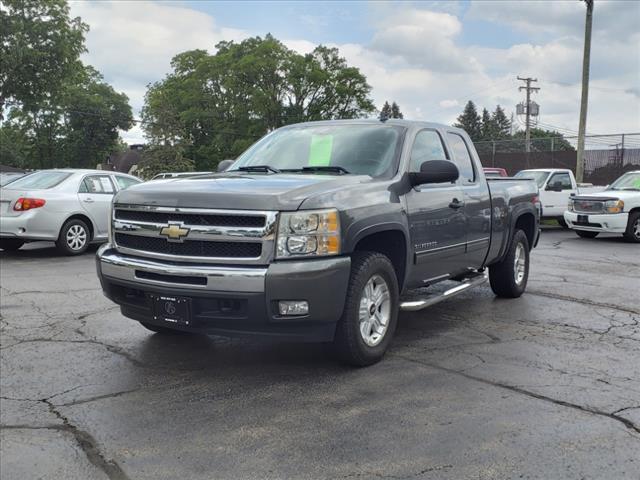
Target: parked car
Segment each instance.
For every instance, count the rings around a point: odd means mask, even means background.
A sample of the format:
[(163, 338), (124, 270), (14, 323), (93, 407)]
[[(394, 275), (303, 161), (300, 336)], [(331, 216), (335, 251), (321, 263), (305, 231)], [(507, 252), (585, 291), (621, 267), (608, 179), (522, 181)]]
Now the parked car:
[[(529, 250), (535, 246), (539, 237), (538, 188), (531, 180), (495, 179), (487, 181), (470, 137), (462, 130), (438, 124), (403, 121), (350, 120), (306, 123), (284, 127), (267, 135), (236, 160), (228, 171), (209, 176), (179, 179), (168, 182), (147, 182), (116, 194), (110, 241), (98, 249), (98, 272), (105, 295), (121, 306), (121, 313), (157, 333), (191, 332), (224, 335), (252, 334), (308, 341), (333, 342), (343, 359), (354, 365), (368, 365), (381, 359), (395, 331), (399, 309), (419, 310), (489, 280), (494, 293), (503, 297), (518, 297), (525, 291), (529, 269)], [(451, 279), (455, 284), (437, 286), (425, 293), (424, 288)]]
[(160, 173), (151, 178), (150, 180), (158, 180), (176, 178), (181, 178), (190, 177), (209, 174), (214, 172), (163, 172), (165, 173)]
[(603, 191), (587, 195), (576, 195), (569, 200), (568, 209), (564, 214), (564, 218), (569, 227), (573, 229), (579, 237), (594, 238), (601, 232), (614, 233), (621, 233), (630, 242), (640, 243), (640, 170), (625, 173)]
[(0, 187), (3, 187), (9, 183), (28, 174), (27, 172), (0, 172)]
[(508, 177), (508, 173), (507, 172), (504, 168), (484, 167), (483, 170), (486, 178), (487, 177)]
[(539, 188), (540, 194), (540, 202), (542, 206), (542, 219), (556, 219), (560, 225), (566, 228), (567, 226), (563, 216), (570, 197), (577, 194), (593, 193), (604, 190), (605, 187), (595, 187), (590, 184), (577, 184), (575, 177), (572, 171), (568, 169), (531, 169), (518, 172), (513, 178), (531, 178), (535, 180)]
[(99, 170), (54, 169), (38, 171), (11, 182), (0, 190), (0, 247), (4, 250), (17, 250), (26, 242), (45, 240), (55, 241), (59, 250), (65, 254), (72, 255), (83, 253), (91, 242), (103, 241), (107, 239), (111, 201), (115, 193), (142, 181), (138, 178), (124, 174)]

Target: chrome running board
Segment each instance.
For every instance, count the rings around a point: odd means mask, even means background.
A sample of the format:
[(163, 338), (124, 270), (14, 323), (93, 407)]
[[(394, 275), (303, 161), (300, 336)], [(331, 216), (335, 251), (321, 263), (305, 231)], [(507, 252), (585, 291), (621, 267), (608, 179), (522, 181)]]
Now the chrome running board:
[(400, 310), (405, 311), (418, 311), (457, 295), (471, 288), (485, 283), (488, 279), (487, 271), (474, 273), (462, 279), (460, 284), (445, 291), (426, 295), (409, 300), (401, 301), (400, 306)]

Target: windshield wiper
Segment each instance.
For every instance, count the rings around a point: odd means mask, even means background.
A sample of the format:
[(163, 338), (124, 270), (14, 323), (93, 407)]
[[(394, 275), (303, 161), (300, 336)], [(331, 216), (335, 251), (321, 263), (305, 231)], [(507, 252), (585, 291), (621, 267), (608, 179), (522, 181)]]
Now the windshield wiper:
[(270, 166), (266, 165), (252, 165), (248, 166), (241, 166), (237, 168), (238, 171), (253, 172), (260, 172), (269, 173), (267, 172), (276, 173), (280, 173), (281, 171), (280, 170)]
[(344, 168), (340, 166), (306, 166), (301, 169), (302, 172), (329, 172), (341, 174), (349, 174), (350, 172)]

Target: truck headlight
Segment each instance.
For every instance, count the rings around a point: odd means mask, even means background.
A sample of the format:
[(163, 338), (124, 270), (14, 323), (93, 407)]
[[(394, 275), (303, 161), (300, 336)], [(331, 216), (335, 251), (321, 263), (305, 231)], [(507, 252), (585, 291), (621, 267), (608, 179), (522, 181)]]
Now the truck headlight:
[(624, 207), (624, 202), (621, 200), (610, 200), (605, 202), (604, 206), (605, 212), (610, 213), (620, 213), (623, 211)]
[(574, 206), (573, 199), (569, 199), (567, 207), (568, 211), (573, 212), (574, 210)]
[(340, 253), (340, 235), (339, 214), (334, 208), (327, 210), (287, 212), (280, 213), (278, 230), (276, 258), (284, 258), (298, 256), (321, 256), (336, 255)]

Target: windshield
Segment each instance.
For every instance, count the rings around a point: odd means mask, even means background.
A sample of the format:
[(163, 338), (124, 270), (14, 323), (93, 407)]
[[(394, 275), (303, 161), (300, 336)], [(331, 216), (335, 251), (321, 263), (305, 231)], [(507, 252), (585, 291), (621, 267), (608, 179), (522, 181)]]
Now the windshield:
[(513, 178), (530, 178), (536, 181), (538, 188), (542, 188), (550, 172), (546, 171), (528, 171), (524, 170), (526, 171), (521, 171), (516, 174)]
[(334, 171), (342, 173), (364, 174), (376, 177), (395, 172), (403, 127), (387, 125), (342, 125), (314, 125), (293, 127), (277, 130), (265, 137), (240, 156), (233, 166), (233, 171), (254, 166), (268, 167), (272, 171), (300, 171), (305, 168), (309, 171)]
[(640, 190), (640, 173), (627, 173), (622, 176), (615, 181), (607, 190)]
[(58, 171), (40, 171), (28, 175), (18, 179), (8, 184), (5, 188), (10, 189), (48, 189), (57, 185), (72, 174), (70, 172)]

